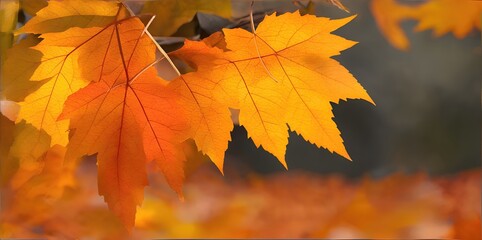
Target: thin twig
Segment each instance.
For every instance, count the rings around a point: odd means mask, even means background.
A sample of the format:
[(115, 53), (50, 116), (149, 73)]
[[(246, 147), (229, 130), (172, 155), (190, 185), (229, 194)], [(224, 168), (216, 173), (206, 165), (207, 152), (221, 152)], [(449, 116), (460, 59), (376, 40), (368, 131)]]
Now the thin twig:
[[(147, 29), (148, 26), (155, 16), (150, 20), (150, 21), (148, 25), (147, 24), (144, 30), (147, 35), (154, 43), (156, 47), (163, 56), (163, 58), (161, 58), (161, 60), (165, 58), (169, 63), (178, 76), (181, 76), (181, 74), (170, 58), (160, 45), (157, 42), (151, 34)], [(122, 5), (127, 9), (132, 16), (135, 16), (134, 12), (125, 4), (125, 1), (122, 1)]]
[(254, 39), (254, 42), (257, 54), (260, 61), (266, 71), (270, 77), (271, 78), (276, 82), (278, 82), (277, 80), (271, 73), (265, 64), (261, 56), (256, 40), (257, 36), (254, 23), (253, 10), (254, 2), (255, 2), (254, 0), (251, 2), (250, 11), (250, 21)]

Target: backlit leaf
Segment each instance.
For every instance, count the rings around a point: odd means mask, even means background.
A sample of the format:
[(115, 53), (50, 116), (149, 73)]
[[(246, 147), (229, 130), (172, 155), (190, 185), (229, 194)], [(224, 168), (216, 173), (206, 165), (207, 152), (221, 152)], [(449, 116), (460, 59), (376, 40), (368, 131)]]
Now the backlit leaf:
[(279, 159), (282, 164), (286, 166), (284, 156), (288, 139), (288, 126), (309, 141), (341, 155), (349, 159), (338, 130), (334, 122), (330, 102), (337, 103), (341, 100), (360, 98), (372, 102), (370, 97), (352, 75), (340, 64), (331, 57), (354, 45), (355, 43), (330, 33), (345, 24), (353, 18), (334, 20), (307, 15), (303, 16), (296, 12), (278, 16), (272, 15), (266, 17), (256, 30), (256, 35), (241, 29), (224, 30), (228, 51), (224, 52), (217, 48), (210, 48), (204, 43), (186, 43), (186, 46), (174, 54), (196, 67), (197, 71), (188, 75), (201, 83), (207, 79), (215, 82), (212, 92), (223, 94), (223, 103), (232, 108), (240, 109), (239, 121), (247, 130), (249, 135), (257, 146), (261, 146)]
[(159, 78), (154, 67), (156, 47), (145, 33), (144, 25), (136, 18), (129, 18), (113, 25), (106, 30), (109, 34), (108, 47), (104, 52), (105, 65), (100, 63), (92, 69), (100, 69), (99, 76), (93, 79), (91, 84), (68, 97), (60, 119), (70, 118), (74, 133), (68, 145), (68, 154), (77, 157), (88, 154), (97, 154), (99, 173), (99, 192), (128, 229), (133, 228), (136, 206), (141, 204), (143, 197), (143, 188), (147, 185), (146, 166), (147, 161), (155, 160), (171, 186), (180, 194), (183, 178), (183, 167), (184, 157), (178, 146), (185, 138), (183, 134), (185, 127), (177, 105), (178, 96), (167, 89), (165, 80)]

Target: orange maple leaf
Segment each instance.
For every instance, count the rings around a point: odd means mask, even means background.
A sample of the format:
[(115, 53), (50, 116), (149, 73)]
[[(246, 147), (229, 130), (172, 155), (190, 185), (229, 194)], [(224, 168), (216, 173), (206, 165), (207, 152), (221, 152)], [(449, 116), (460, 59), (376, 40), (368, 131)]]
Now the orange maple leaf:
[[(223, 96), (218, 104), (240, 110), (239, 121), (247, 130), (248, 134), (257, 146), (261, 146), (279, 159), (282, 164), (287, 166), (284, 158), (288, 137), (288, 127), (319, 147), (324, 147), (349, 159), (339, 132), (334, 122), (330, 102), (337, 103), (348, 98), (358, 98), (373, 102), (364, 89), (346, 69), (331, 57), (354, 45), (355, 43), (330, 33), (347, 23), (354, 17), (337, 20), (307, 15), (303, 16), (296, 12), (278, 16), (274, 15), (267, 16), (259, 25), (255, 34), (241, 29), (224, 29), (227, 52), (203, 43), (187, 41), (184, 47), (173, 54), (194, 66), (198, 70), (187, 75), (193, 84), (192, 89), (197, 89), (206, 81), (213, 81), (209, 90)], [(219, 35), (214, 35), (215, 40), (207, 39), (206, 43), (219, 43)], [(199, 108), (213, 106), (209, 100), (208, 105)], [(218, 167), (223, 165), (215, 161)]]
[[(143, 201), (143, 187), (147, 185), (145, 164), (151, 160), (155, 160), (172, 187), (180, 194), (183, 177), (183, 167), (184, 157), (176, 145), (184, 140), (182, 132), (186, 128), (177, 106), (178, 97), (165, 86), (167, 82), (156, 76), (157, 72), (153, 65), (157, 62), (155, 58), (156, 48), (154, 44), (146, 34), (144, 25), (136, 17), (119, 21), (105, 30), (110, 36), (103, 63), (93, 69), (100, 69), (100, 78), (84, 88), (71, 95), (67, 100), (60, 119), (71, 118), (71, 128), (75, 131), (68, 145), (70, 156), (79, 157), (83, 155), (97, 153), (99, 173), (99, 193), (103, 195), (110, 208), (118, 215), (129, 230), (134, 224), (136, 207)], [(91, 71), (87, 67), (84, 71)]]
[(453, 33), (455, 37), (462, 38), (475, 28), (476, 29), (480, 30), (481, 26), (482, 3), (481, 1), (467, 0), (430, 0), (423, 4), (418, 6), (414, 10), (414, 17), (420, 21), (414, 30), (419, 31), (423, 31), (429, 29), (433, 29), (435, 36), (439, 37), (449, 32)]

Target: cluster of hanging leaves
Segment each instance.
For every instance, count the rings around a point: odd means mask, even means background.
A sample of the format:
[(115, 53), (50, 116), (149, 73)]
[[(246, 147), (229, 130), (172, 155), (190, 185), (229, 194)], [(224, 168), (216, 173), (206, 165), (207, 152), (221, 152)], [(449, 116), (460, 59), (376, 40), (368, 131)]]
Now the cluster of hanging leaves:
[[(26, 38), (9, 50), (2, 66), (2, 97), (19, 105), (18, 115), (2, 113), (15, 120), (15, 126), (2, 115), (2, 126), (8, 127), (12, 137), (2, 137), (2, 146), (12, 146), (2, 151), (3, 169), (21, 169), (9, 182), (15, 189), (28, 188), (30, 182), (47, 174), (47, 178), (59, 177), (49, 185), (31, 187), (29, 194), (41, 193), (45, 188), (59, 189), (74, 184), (71, 180), (78, 160), (87, 155), (96, 155), (98, 166), (98, 190), (113, 212), (127, 229), (134, 227), (136, 208), (143, 202), (144, 188), (148, 183), (146, 166), (155, 166), (165, 177), (170, 186), (182, 198), (185, 155), (182, 144), (192, 138), (200, 152), (208, 156), (222, 173), (224, 157), (233, 127), (230, 109), (239, 110), (239, 124), (245, 127), (253, 143), (274, 155), (286, 167), (285, 154), (289, 130), (294, 131), (310, 142), (350, 159), (333, 118), (331, 103), (349, 99), (362, 99), (374, 103), (364, 89), (343, 66), (331, 57), (353, 46), (354, 42), (331, 33), (351, 21), (353, 17), (335, 20), (311, 15), (302, 16), (297, 12), (266, 16), (253, 33), (240, 28), (223, 30), (201, 41), (186, 41), (184, 47), (171, 54), (194, 70), (171, 81), (160, 78), (155, 65), (168, 57), (153, 39), (145, 24), (119, 1), (84, 0), (51, 1), (15, 33), (25, 34)], [(163, 27), (167, 22), (154, 22), (168, 34), (173, 31)]]
[[(146, 198), (136, 217), (135, 227), (130, 236), (135, 239), (166, 238), (348, 238), (375, 238), (408, 239), (432, 238), (443, 239), (480, 239), (480, 200), (481, 175), (479, 170), (460, 173), (455, 176), (432, 178), (424, 174), (406, 175), (401, 173), (377, 179), (367, 178), (357, 182), (336, 176), (322, 177), (299, 172), (261, 177), (254, 176), (249, 180), (234, 179), (227, 183), (218, 173), (204, 169), (198, 171), (188, 179), (185, 188), (186, 201), (182, 203), (176, 197), (166, 193), (169, 188), (158, 174), (151, 179), (151, 187), (146, 192)], [(57, 197), (60, 187), (68, 182), (59, 183), (61, 156), (59, 148), (49, 151), (45, 170), (5, 199), (2, 212), (3, 216), (0, 226), (1, 237), (46, 238), (50, 237), (72, 239), (82, 237), (98, 239), (125, 239), (127, 235), (122, 224), (104, 205), (95, 188), (95, 166), (92, 161), (81, 167), (76, 175), (78, 185), (69, 185), (71, 190)]]
[(474, 28), (480, 31), (481, 27), (482, 1), (472, 0), (428, 0), (421, 3), (402, 4), (403, 1), (391, 0), (372, 0), (371, 5), (371, 10), (380, 29), (383, 34), (393, 46), (401, 50), (407, 50), (410, 45), (409, 41), (404, 32), (400, 26), (401, 22), (407, 20), (414, 20), (418, 22), (415, 31), (422, 31), (432, 29), (435, 36), (438, 37), (451, 32), (459, 39), (467, 36)]

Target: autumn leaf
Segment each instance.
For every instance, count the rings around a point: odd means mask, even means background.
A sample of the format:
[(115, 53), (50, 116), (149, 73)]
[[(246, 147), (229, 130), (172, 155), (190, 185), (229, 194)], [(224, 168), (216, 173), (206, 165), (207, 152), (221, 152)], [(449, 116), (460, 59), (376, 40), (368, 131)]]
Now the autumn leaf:
[(104, 30), (109, 37), (100, 39), (106, 39), (108, 48), (102, 51), (104, 61), (84, 70), (90, 73), (90, 69), (100, 69), (99, 76), (91, 84), (71, 95), (67, 100), (60, 119), (71, 119), (71, 127), (74, 132), (68, 146), (70, 156), (78, 157), (97, 153), (99, 173), (99, 192), (114, 212), (122, 221), (127, 229), (133, 228), (136, 206), (141, 204), (143, 197), (143, 188), (147, 185), (146, 166), (147, 161), (155, 160), (171, 186), (181, 195), (184, 156), (177, 145), (186, 139), (183, 134), (185, 127), (177, 105), (178, 96), (166, 87), (167, 82), (159, 78), (153, 65), (157, 62), (155, 58), (156, 48), (154, 44), (145, 32), (145, 28), (138, 18), (129, 18), (118, 22)]
[(415, 29), (417, 31), (423, 31), (428, 29), (432, 29), (435, 36), (439, 37), (449, 32), (453, 33), (455, 37), (462, 38), (475, 28), (480, 31), (481, 25), (482, 3), (481, 1), (467, 0), (431, 0), (418, 6), (414, 10), (414, 16), (419, 22)]
[[(224, 29), (225, 40), (228, 51), (210, 47), (203, 43), (186, 42), (186, 46), (173, 54), (194, 66), (197, 70), (187, 76), (200, 82), (206, 79), (216, 82), (210, 90), (223, 96), (224, 101), (220, 103), (232, 108), (240, 109), (239, 123), (247, 129), (248, 134), (257, 146), (261, 146), (279, 159), (282, 164), (286, 166), (284, 156), (288, 139), (288, 127), (319, 147), (324, 147), (349, 159), (338, 130), (334, 122), (330, 102), (337, 103), (341, 100), (359, 98), (372, 102), (370, 97), (352, 75), (341, 65), (331, 57), (354, 45), (355, 43), (330, 33), (347, 23), (354, 17), (337, 20), (333, 20), (308, 15), (302, 16), (296, 12), (277, 16), (269, 15), (259, 25), (254, 34), (241, 29)], [(207, 42), (220, 42), (208, 39)], [(212, 105), (197, 107), (201, 109)], [(194, 85), (191, 89), (198, 89)], [(221, 163), (215, 163), (219, 167)]]
[(223, 99), (217, 97), (215, 75), (210, 75), (206, 73), (203, 77), (195, 73), (188, 73), (172, 81), (169, 85), (174, 91), (179, 93), (181, 97), (180, 104), (185, 112), (189, 122), (190, 131), (189, 135), (193, 138), (199, 150), (209, 156), (219, 169), (223, 173), (224, 153), (228, 146), (228, 141), (231, 141), (230, 133), (234, 126), (232, 122), (228, 105), (223, 103)]
[(378, 25), (382, 33), (394, 47), (403, 50), (407, 50), (410, 45), (406, 35), (400, 27), (400, 23), (406, 20), (414, 20), (419, 21), (414, 31), (422, 31), (432, 29), (437, 38), (447, 33), (452, 32), (456, 38), (463, 38), (474, 29), (480, 30), (480, 18), (482, 11), (482, 2), (470, 0), (429, 0), (417, 5), (403, 5), (394, 0), (372, 0), (371, 5), (371, 10)]
[(145, 3), (141, 13), (146, 14), (153, 14), (156, 16), (153, 22), (150, 26), (149, 31), (155, 36), (169, 36), (176, 32), (176, 31), (181, 25), (190, 21), (191, 21), (197, 11), (216, 14), (221, 17), (227, 18), (231, 18), (231, 1), (227, 0), (185, 0), (181, 1), (171, 0), (158, 0), (154, 1), (149, 1)]
[[(9, 71), (4, 71), (2, 75), (2, 88), (6, 98), (17, 101), (24, 100), (18, 104), (21, 106), (17, 122), (24, 120), (40, 130), (44, 131), (52, 137), (51, 146), (58, 144), (64, 146), (68, 143), (68, 121), (56, 121), (68, 96), (85, 85), (90, 81), (79, 73), (80, 66), (88, 68), (97, 62), (91, 60), (97, 55), (92, 51), (107, 48), (107, 42), (100, 37), (94, 37), (106, 32), (99, 27), (93, 27), (112, 24), (119, 17), (125, 16), (125, 11), (117, 2), (89, 1), (88, 5), (79, 1), (69, 1), (61, 2), (51, 1), (48, 6), (39, 11), (36, 16), (16, 32), (39, 34), (42, 41), (36, 45), (36, 39), (26, 40), (9, 51), (4, 67), (8, 67)], [(92, 74), (96, 74), (97, 69), (91, 69)], [(39, 136), (30, 136), (34, 139)], [(102, 61), (101, 57), (98, 61)]]

